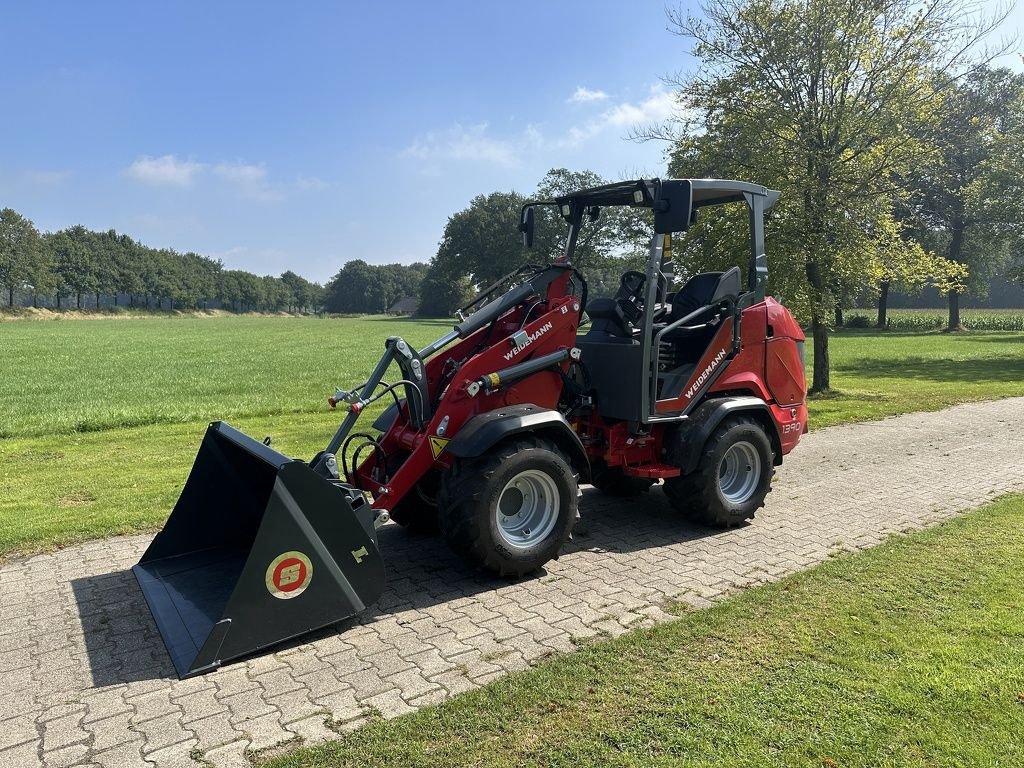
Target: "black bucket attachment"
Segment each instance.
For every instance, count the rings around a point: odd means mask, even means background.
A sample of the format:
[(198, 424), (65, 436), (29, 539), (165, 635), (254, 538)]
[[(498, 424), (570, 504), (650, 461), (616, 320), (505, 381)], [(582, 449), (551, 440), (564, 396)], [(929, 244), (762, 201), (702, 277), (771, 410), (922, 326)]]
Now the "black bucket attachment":
[(372, 509), (361, 493), (316, 474), (305, 462), (293, 460), (219, 421), (209, 426), (191, 472), (168, 521), (133, 570), (180, 678), (208, 672), (224, 662), (353, 616), (378, 599), (384, 586), (384, 567), (375, 538)]

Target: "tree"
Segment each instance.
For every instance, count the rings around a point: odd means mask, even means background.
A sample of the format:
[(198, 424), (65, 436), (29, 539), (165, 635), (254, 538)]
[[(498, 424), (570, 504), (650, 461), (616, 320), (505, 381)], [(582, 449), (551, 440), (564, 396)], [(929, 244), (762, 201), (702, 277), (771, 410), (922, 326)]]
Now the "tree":
[(92, 292), (96, 284), (92, 259), (79, 233), (66, 230), (56, 234), (51, 241), (51, 246), (55, 259), (55, 270), (60, 281), (58, 289), (58, 308), (60, 304), (60, 294), (69, 292), (75, 295), (77, 308), (82, 309), (81, 299), (83, 294)]
[(420, 301), (417, 314), (427, 317), (452, 317), (458, 309), (466, 305), (471, 299), (474, 292), (468, 276), (459, 272), (455, 265), (445, 265), (434, 263), (427, 270), (422, 280), (419, 293)]
[(949, 259), (970, 269), (967, 286), (952, 286), (948, 291), (948, 330), (961, 329), (959, 298), (965, 288), (976, 293), (984, 291), (994, 274), (1004, 268), (1014, 255), (1014, 246), (1019, 244), (1024, 198), (1021, 176), (1021, 158), (1024, 153), (1024, 76), (1005, 69), (977, 68), (959, 81), (944, 73), (937, 75), (934, 88), (944, 96), (938, 121), (927, 138), (937, 147), (929, 162), (916, 167), (908, 180), (915, 193), (910, 206), (921, 227), (934, 240), (940, 241)]
[(365, 261), (357, 259), (346, 263), (327, 285), (326, 307), (329, 312), (342, 313), (367, 313), (376, 311), (378, 303), (376, 299), (377, 288), (374, 268)]
[(0, 283), (8, 290), (8, 305), (13, 307), (15, 290), (20, 289), (35, 273), (35, 265), (40, 255), (40, 237), (31, 221), (9, 208), (5, 208), (0, 211)]
[(144, 284), (141, 277), (143, 256), (145, 251), (144, 247), (127, 235), (121, 234), (116, 236), (119, 244), (116, 253), (116, 281), (114, 301), (116, 307), (118, 300), (118, 293), (126, 294), (129, 298), (129, 305), (134, 307), (135, 295), (144, 292)]
[(241, 310), (242, 291), (240, 277), (244, 273), (239, 270), (224, 270), (219, 276), (217, 283), (216, 295), (218, 299), (230, 309), (237, 311)]
[(59, 285), (60, 281), (55, 268), (56, 266), (55, 258), (49, 243), (45, 237), (40, 236), (35, 258), (31, 263), (26, 282), (30, 294), (33, 307), (38, 307), (39, 297), (49, 295), (55, 292)]
[(884, 201), (893, 194), (895, 178), (926, 158), (930, 149), (920, 138), (941, 107), (930, 73), (944, 73), (953, 78), (967, 66), (970, 51), (995, 22), (974, 25), (967, 16), (972, 6), (961, 0), (726, 0), (703, 5), (701, 19), (670, 12), (673, 30), (693, 42), (692, 53), (702, 64), (695, 74), (677, 81), (682, 114), (671, 124), (638, 135), (673, 138), (672, 175), (692, 176), (691, 159), (702, 159), (720, 173), (757, 180), (784, 192), (771, 221), (774, 263), (772, 280), (788, 284), (799, 308), (810, 321), (814, 347), (813, 393), (830, 389), (829, 336), (837, 288), (866, 280), (879, 250), (872, 233), (889, 228), (893, 211)]
[(494, 192), (488, 195), (477, 195), (467, 208), (452, 215), (446, 224), (438, 250), (432, 263), (439, 265), (447, 272), (469, 275), (472, 282), (478, 285), (488, 285), (527, 261), (518, 227), (525, 198), (514, 192)]
[[(581, 229), (574, 254), (574, 265), (588, 272), (590, 268), (608, 266), (611, 259), (619, 273), (628, 268), (622, 259), (630, 261), (632, 266), (639, 266), (645, 260), (649, 241), (653, 233), (649, 211), (641, 208), (611, 207), (602, 209), (596, 222), (585, 221)], [(564, 168), (550, 169), (536, 188), (535, 199), (551, 200), (578, 190), (611, 183), (591, 170), (574, 171)], [(534, 250), (546, 260), (559, 256), (564, 250), (567, 228), (565, 221), (554, 206), (539, 206), (536, 210), (537, 221)]]

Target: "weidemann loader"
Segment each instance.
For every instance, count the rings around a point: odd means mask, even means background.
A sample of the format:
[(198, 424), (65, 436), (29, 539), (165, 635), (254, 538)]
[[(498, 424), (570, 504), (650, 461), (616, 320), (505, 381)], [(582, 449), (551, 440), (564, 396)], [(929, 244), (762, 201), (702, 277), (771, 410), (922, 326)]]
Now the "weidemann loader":
[[(560, 552), (578, 517), (578, 485), (586, 482), (615, 497), (639, 494), (661, 479), (669, 503), (690, 519), (715, 526), (732, 526), (750, 519), (764, 502), (774, 470), (807, 429), (802, 334), (791, 313), (767, 294), (763, 218), (779, 193), (738, 180), (640, 180), (591, 188), (524, 207), (520, 228), (527, 245), (532, 245), (536, 205), (554, 205), (569, 228), (562, 256), (546, 266), (527, 266), (480, 294), (449, 333), (419, 351), (398, 336), (386, 339), (383, 356), (365, 383), (329, 398), (348, 412), (327, 448), (307, 462), (285, 456), (220, 421), (210, 425), (175, 509), (134, 570), (179, 676), (199, 675), (233, 659), (355, 615), (381, 596), (385, 577), (375, 529), (390, 520), (414, 530), (440, 529), (452, 548), (473, 564), (499, 576), (516, 577), (536, 571)], [(587, 300), (587, 282), (572, 262), (580, 233), (611, 205), (650, 209), (654, 228), (645, 271), (626, 271), (615, 297)], [(701, 207), (743, 202), (749, 211), (750, 249), (746, 268), (696, 274), (673, 291), (672, 236), (687, 229)], [(353, 431), (364, 409), (383, 397), (391, 403), (368, 431)]]

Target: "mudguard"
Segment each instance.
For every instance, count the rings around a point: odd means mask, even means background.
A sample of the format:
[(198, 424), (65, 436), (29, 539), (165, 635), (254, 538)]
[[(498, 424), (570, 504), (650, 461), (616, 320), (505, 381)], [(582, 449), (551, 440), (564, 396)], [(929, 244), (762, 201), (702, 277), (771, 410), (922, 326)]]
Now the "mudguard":
[(753, 396), (711, 397), (696, 408), (676, 427), (675, 446), (679, 460), (678, 466), (685, 475), (696, 468), (706, 442), (717, 427), (729, 416), (745, 413), (752, 415), (764, 426), (773, 448), (775, 466), (782, 463), (781, 441), (769, 408), (763, 400)]
[(555, 410), (547, 409), (531, 404), (520, 404), (500, 408), (490, 412), (479, 414), (468, 421), (446, 447), (446, 452), (458, 458), (475, 457), (481, 455), (498, 443), (517, 434), (528, 433), (540, 434), (551, 440), (569, 455), (572, 467), (580, 476), (579, 482), (590, 482), (589, 460), (580, 439), (561, 413)]

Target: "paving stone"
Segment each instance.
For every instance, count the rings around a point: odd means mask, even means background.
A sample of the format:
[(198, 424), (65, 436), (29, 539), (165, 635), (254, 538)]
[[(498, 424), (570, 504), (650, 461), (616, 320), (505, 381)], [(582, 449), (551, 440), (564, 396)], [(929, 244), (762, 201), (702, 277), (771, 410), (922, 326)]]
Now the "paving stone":
[(415, 709), (419, 709), (428, 706), (436, 705), (442, 703), (450, 697), (444, 687), (438, 686), (438, 688), (432, 691), (411, 699), (407, 699), (407, 703)]
[(145, 759), (157, 768), (205, 768), (204, 764), (192, 758), (192, 751), (198, 742), (195, 738), (147, 753)]
[(267, 700), (269, 704), (279, 711), (281, 716), (281, 722), (286, 725), (293, 721), (307, 718), (314, 715), (324, 713), (324, 707), (313, 703), (309, 697), (309, 690), (301, 688), (282, 693), (274, 696), (268, 696)]
[(274, 708), (267, 704), (263, 698), (261, 690), (250, 690), (227, 697), (222, 698), (221, 702), (229, 709), (231, 724), (237, 724), (269, 714), (274, 712)]
[(459, 670), (454, 670), (431, 677), (431, 680), (438, 683), (452, 695), (456, 695), (473, 689), (477, 687), (473, 682), (469, 680), (463, 671)]
[(330, 719), (336, 723), (347, 722), (363, 714), (364, 708), (357, 699), (352, 689), (346, 689), (315, 700), (315, 704), (324, 708), (329, 714)]
[[(364, 615), (302, 644), (235, 663), (201, 678), (178, 681), (130, 570), (152, 538), (144, 535), (90, 542), (47, 554), (0, 564), (0, 765), (35, 766), (41, 746), (50, 767), (88, 759), (99, 765), (144, 765), (142, 753), (166, 765), (193, 765), (193, 748), (213, 765), (248, 765), (246, 749), (278, 745), (299, 738), (314, 742), (362, 725), (371, 706), (390, 717), (428, 705), (575, 648), (580, 640), (677, 619), (667, 607), (676, 602), (704, 608), (733, 592), (773, 580), (842, 551), (860, 549), (946, 519), (1004, 492), (1024, 490), (1024, 453), (1017, 434), (1024, 419), (1024, 397), (829, 429), (810, 434), (780, 469), (769, 503), (750, 526), (721, 532), (688, 526), (669, 506), (660, 488), (632, 500), (613, 499), (584, 487), (578, 536), (542, 576), (510, 584), (471, 573), (439, 540), (411, 537), (394, 525), (379, 531), (390, 582), (380, 602)], [(950, 429), (965, 437), (950, 447)]]
[(167, 686), (155, 691), (149, 692), (139, 696), (130, 697), (125, 699), (126, 703), (133, 708), (134, 713), (131, 719), (133, 723), (138, 723), (155, 718), (171, 715), (181, 715), (181, 709), (178, 704), (171, 701), (171, 688)]
[(143, 754), (147, 756), (151, 752), (192, 739), (194, 740), (193, 733), (182, 725), (180, 712), (175, 712), (135, 724), (134, 729), (144, 735), (145, 740), (142, 750)]
[(111, 717), (118, 714), (131, 713), (132, 709), (126, 701), (124, 696), (126, 688), (122, 686), (114, 688), (95, 689), (84, 694), (82, 699), (87, 708), (83, 721), (84, 724)]
[(250, 742), (246, 740), (241, 740), (210, 750), (203, 755), (204, 760), (216, 768), (251, 768), (251, 763), (246, 755)]
[(331, 668), (306, 675), (298, 678), (308, 692), (309, 697), (313, 700), (351, 687), (349, 683), (341, 682)]
[(44, 752), (43, 757), (43, 763), (50, 768), (63, 768), (82, 763), (89, 752), (89, 748), (83, 744), (78, 744)]
[(39, 734), (31, 714), (27, 714), (0, 720), (0, 751), (28, 742), (34, 742), (38, 740)]
[(320, 743), (336, 739), (337, 734), (327, 726), (323, 715), (318, 715), (290, 722), (285, 725), (286, 730), (298, 736), (308, 745)]
[(265, 749), (294, 738), (294, 734), (288, 732), (281, 726), (278, 713), (275, 712), (245, 721), (239, 725), (249, 737), (251, 742), (251, 748), (255, 750)]
[(39, 757), (36, 743), (26, 743), (18, 746), (15, 746), (4, 749), (0, 749), (0, 768), (32, 768), (43, 765)]
[(81, 711), (46, 721), (43, 727), (43, 749), (47, 752), (85, 741), (89, 738), (89, 734), (82, 728), (81, 723), (83, 716)]
[(174, 704), (183, 714), (181, 718), (182, 723), (186, 725), (196, 720), (201, 719), (217, 714), (227, 714), (228, 706), (216, 697), (216, 689), (210, 688), (190, 693), (172, 700)]
[(226, 713), (213, 715), (197, 720), (191, 721), (188, 726), (189, 730), (194, 733), (198, 740), (198, 748), (203, 751), (236, 741), (243, 737), (244, 723), (236, 727), (230, 723), (228, 714)]
[(95, 752), (90, 756), (91, 760), (104, 768), (153, 768), (151, 763), (145, 761), (141, 753), (141, 741), (122, 744), (101, 752)]
[(372, 708), (377, 711), (386, 719), (391, 719), (415, 711), (413, 707), (409, 706), (401, 696), (398, 690), (391, 690), (370, 697), (362, 701), (363, 705)]
[(96, 751), (102, 751), (131, 742), (141, 742), (145, 739), (143, 734), (132, 729), (130, 721), (130, 713), (122, 713), (91, 723), (88, 727), (93, 736), (92, 749)]

